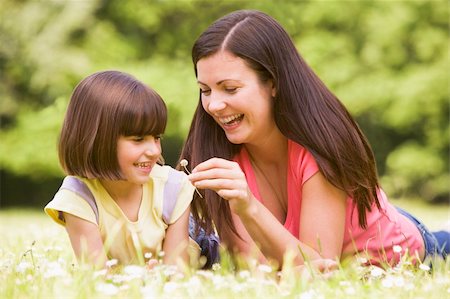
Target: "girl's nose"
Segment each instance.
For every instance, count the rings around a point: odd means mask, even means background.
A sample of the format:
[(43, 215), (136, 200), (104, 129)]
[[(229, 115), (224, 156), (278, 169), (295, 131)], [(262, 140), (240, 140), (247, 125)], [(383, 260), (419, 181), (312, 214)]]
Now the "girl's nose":
[(161, 154), (161, 146), (159, 140), (151, 140), (153, 141), (148, 141), (146, 147), (146, 154), (149, 156), (157, 156)]

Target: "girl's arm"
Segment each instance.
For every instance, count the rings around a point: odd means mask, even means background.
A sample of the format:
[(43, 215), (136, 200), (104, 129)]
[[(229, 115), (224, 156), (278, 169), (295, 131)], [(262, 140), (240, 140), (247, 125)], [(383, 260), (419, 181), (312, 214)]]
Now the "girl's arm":
[(187, 265), (189, 261), (188, 247), (189, 243), (189, 222), (190, 208), (188, 207), (182, 215), (173, 223), (169, 225), (166, 231), (166, 235), (164, 239), (163, 247), (164, 255), (163, 262), (166, 264), (175, 264), (179, 258)]
[(90, 222), (68, 213), (64, 213), (64, 217), (66, 222), (66, 227), (72, 247), (79, 261), (86, 261), (94, 264), (98, 267), (103, 267), (107, 259), (103, 246), (103, 242), (101, 236), (98, 226)]
[[(295, 238), (273, 215), (270, 211), (253, 196), (248, 187), (245, 176), (237, 163), (221, 159), (214, 158), (198, 165), (193, 171), (189, 178), (197, 188), (205, 188), (214, 190), (223, 198), (229, 201), (232, 212), (238, 215), (245, 232), (237, 226), (238, 231), (244, 239), (248, 236), (259, 245), (263, 254), (277, 260), (281, 265), (285, 252), (292, 251), (295, 255), (295, 264), (303, 264), (305, 258), (311, 260), (326, 258), (333, 259), (340, 256), (344, 229), (345, 209), (345, 194), (339, 191), (326, 181), (320, 173), (316, 174), (305, 183), (303, 189), (302, 211), (300, 224), (301, 228), (299, 239)], [(245, 250), (245, 245), (239, 240), (236, 246)], [(244, 244), (251, 244), (251, 240), (246, 240)], [(316, 242), (319, 237), (321, 242)]]

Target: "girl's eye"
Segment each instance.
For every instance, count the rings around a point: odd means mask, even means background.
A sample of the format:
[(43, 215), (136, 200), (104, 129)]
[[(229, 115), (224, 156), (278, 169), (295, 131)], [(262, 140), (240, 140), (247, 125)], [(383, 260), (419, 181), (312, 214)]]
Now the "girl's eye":
[(144, 137), (142, 136), (133, 136), (132, 139), (134, 141), (139, 142), (144, 140)]
[(164, 137), (161, 135), (157, 135), (153, 138), (155, 138), (155, 140), (159, 141), (160, 140)]

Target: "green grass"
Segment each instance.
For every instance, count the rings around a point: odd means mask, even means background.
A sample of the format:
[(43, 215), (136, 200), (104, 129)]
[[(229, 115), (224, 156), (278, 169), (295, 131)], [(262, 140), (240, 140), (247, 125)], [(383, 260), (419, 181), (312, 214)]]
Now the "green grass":
[[(34, 210), (10, 209), (12, 210), (0, 210), (0, 298), (170, 298), (296, 298), (300, 299), (317, 298), (450, 298), (450, 262), (437, 262), (431, 272), (425, 267), (413, 267), (407, 260), (398, 267), (384, 269), (360, 266), (355, 262), (343, 265), (329, 277), (312, 271), (306, 271), (303, 276), (296, 275), (291, 267), (286, 267), (281, 274), (267, 267), (250, 262), (246, 269), (235, 270), (228, 259), (224, 258), (221, 264), (209, 271), (192, 270), (183, 274), (170, 267), (161, 266), (151, 270), (138, 266), (129, 266), (110, 271), (96, 271), (88, 267), (80, 266), (75, 263), (69, 241), (65, 230), (52, 222), (43, 212)], [(420, 202), (403, 201), (394, 201), (395, 205), (405, 208), (423, 221), (434, 230), (441, 229), (449, 225), (449, 205), (430, 206)]]

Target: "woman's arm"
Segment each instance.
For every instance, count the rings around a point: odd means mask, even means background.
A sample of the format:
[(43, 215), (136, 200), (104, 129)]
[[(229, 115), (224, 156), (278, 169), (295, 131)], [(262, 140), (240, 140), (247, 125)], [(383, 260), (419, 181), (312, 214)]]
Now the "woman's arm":
[(302, 193), (302, 200), (300, 220), (299, 236), (301, 241), (311, 247), (320, 254), (323, 258), (335, 259), (341, 257), (343, 242), (345, 225), (346, 209), (346, 200), (347, 196), (345, 192), (338, 189), (325, 179), (321, 172), (318, 172), (303, 184)]
[(175, 264), (179, 258), (187, 265), (189, 261), (188, 247), (189, 243), (189, 222), (190, 208), (188, 207), (182, 215), (173, 223), (168, 226), (164, 240), (163, 246), (164, 256), (163, 260), (165, 264)]
[(103, 267), (107, 259), (103, 246), (103, 242), (101, 236), (98, 226), (88, 221), (68, 213), (64, 213), (65, 223), (66, 221), (66, 227), (73, 250), (79, 261), (86, 261), (92, 263), (98, 267)]
[[(308, 230), (307, 238), (303, 240), (302, 232), (300, 234), (300, 241), (289, 232), (264, 205), (259, 202), (250, 191), (245, 176), (237, 163), (222, 159), (214, 158), (200, 164), (193, 171), (189, 178), (196, 187), (215, 190), (221, 197), (229, 201), (232, 212), (239, 216), (239, 219), (252, 239), (259, 245), (264, 255), (276, 259), (282, 265), (284, 254), (288, 251), (294, 252), (296, 264), (303, 264), (305, 258), (310, 260), (320, 259), (320, 258), (334, 258), (340, 256), (340, 252), (334, 252), (337, 245), (334, 244), (338, 240), (329, 241), (324, 239), (325, 234), (322, 234), (322, 231), (333, 231), (335, 228), (329, 226), (326, 217), (318, 217), (325, 222), (305, 223), (305, 221), (300, 222), (303, 230)], [(303, 199), (309, 202), (299, 217), (303, 217), (304, 212), (321, 210), (319, 207), (315, 207), (314, 200), (317, 198), (320, 200), (326, 199), (325, 195), (328, 191), (333, 190), (333, 196), (337, 194), (340, 199), (332, 199), (331, 202), (341, 202), (344, 208), (344, 214), (337, 218), (345, 217), (345, 196), (332, 189), (329, 190), (328, 182), (315, 175), (304, 184)], [(328, 243), (333, 243), (332, 249), (321, 255), (317, 243), (311, 240), (317, 241), (316, 236), (320, 236), (322, 247), (328, 246)], [(315, 193), (314, 188), (328, 187)], [(328, 209), (334, 209), (338, 204), (334, 205)], [(241, 242), (237, 247), (245, 246)], [(339, 244), (342, 246), (342, 239)], [(343, 231), (343, 225), (340, 228)], [(251, 244), (248, 241), (244, 243)], [(328, 216), (329, 213), (325, 213)]]

